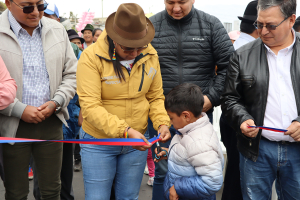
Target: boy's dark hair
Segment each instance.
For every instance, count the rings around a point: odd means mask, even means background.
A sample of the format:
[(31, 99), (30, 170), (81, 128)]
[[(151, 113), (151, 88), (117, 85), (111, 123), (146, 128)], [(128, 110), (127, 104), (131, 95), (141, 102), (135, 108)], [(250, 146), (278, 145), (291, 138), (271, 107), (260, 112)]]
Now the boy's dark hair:
[(190, 83), (184, 83), (178, 86), (177, 86), (170, 91), (167, 95), (165, 99), (165, 109), (169, 111), (175, 113), (179, 116), (180, 116), (183, 111), (188, 111), (192, 112), (195, 117), (199, 117), (200, 116), (203, 109), (204, 101), (204, 97), (203, 95), (200, 87), (194, 84)]

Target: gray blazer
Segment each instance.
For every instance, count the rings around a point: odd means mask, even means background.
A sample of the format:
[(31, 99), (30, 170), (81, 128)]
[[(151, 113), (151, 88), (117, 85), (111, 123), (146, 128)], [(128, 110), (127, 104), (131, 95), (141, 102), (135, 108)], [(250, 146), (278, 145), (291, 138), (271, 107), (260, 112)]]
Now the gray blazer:
[[(43, 17), (41, 20), (42, 26), (42, 40), (46, 66), (49, 75), (50, 87), (50, 98), (59, 102), (62, 106), (62, 111), (56, 116), (67, 126), (66, 120), (69, 118), (68, 112), (66, 108), (70, 100), (74, 97), (76, 89), (76, 81), (77, 59), (70, 44), (67, 32), (61, 24), (54, 20)], [(16, 97), (13, 103), (9, 105), (6, 109), (0, 111), (0, 134), (4, 137), (15, 137), (19, 123), (19, 121), (27, 105), (22, 103), (23, 81), (22, 75), (23, 69), (23, 58), (22, 51), (15, 34), (10, 28), (8, 17), (8, 10), (5, 10), (0, 17), (0, 39), (1, 43), (0, 48), (0, 56), (2, 57), (11, 76), (16, 81), (18, 88)]]

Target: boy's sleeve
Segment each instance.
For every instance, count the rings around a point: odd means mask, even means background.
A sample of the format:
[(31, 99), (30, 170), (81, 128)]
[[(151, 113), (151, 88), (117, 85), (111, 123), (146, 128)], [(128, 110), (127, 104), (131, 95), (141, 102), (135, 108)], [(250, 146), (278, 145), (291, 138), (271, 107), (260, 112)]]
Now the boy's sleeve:
[(208, 185), (203, 182), (202, 177), (198, 175), (199, 176), (183, 177), (179, 178), (175, 181), (174, 186), (176, 191), (179, 196), (179, 197), (183, 197), (186, 199), (193, 199), (206, 198), (214, 194), (215, 194)]

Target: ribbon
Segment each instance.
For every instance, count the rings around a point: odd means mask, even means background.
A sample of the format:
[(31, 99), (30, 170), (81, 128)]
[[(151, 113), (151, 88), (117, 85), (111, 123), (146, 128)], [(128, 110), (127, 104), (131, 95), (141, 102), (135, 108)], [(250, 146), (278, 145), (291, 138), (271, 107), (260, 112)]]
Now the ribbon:
[[(34, 142), (55, 142), (66, 143), (85, 144), (101, 145), (118, 146), (143, 146), (148, 144), (141, 139), (127, 138), (123, 138), (103, 139), (79, 139), (59, 140), (42, 140), (34, 139), (20, 138), (0, 137), (0, 143), (15, 143)], [(156, 136), (158, 137), (153, 137), (152, 139), (148, 140), (151, 144), (153, 144), (161, 140), (159, 137), (160, 135)]]
[(258, 128), (263, 130), (267, 130), (275, 132), (286, 132), (289, 130), (281, 129), (273, 128), (269, 127), (259, 126), (248, 126), (248, 128)]

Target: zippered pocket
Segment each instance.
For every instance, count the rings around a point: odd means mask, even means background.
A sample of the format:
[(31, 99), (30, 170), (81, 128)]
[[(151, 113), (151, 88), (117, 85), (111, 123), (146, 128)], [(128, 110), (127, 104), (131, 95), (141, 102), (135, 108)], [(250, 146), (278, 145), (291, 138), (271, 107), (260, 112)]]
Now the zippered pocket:
[(241, 81), (242, 85), (248, 87), (252, 87), (255, 83), (255, 79), (253, 75), (241, 75)]
[(138, 92), (140, 92), (142, 89), (143, 84), (144, 80), (145, 68), (145, 64), (142, 64), (142, 76), (141, 81)]

